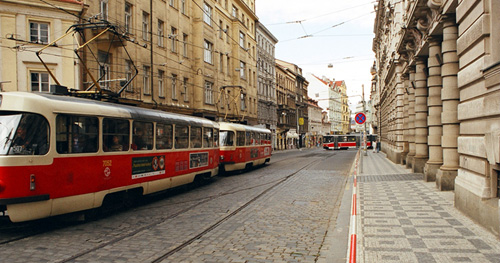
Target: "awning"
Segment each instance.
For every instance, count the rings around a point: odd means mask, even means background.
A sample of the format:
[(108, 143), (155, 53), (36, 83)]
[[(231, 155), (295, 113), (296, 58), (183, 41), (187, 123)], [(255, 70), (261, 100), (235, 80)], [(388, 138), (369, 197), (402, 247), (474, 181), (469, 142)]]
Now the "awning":
[(288, 139), (289, 138), (294, 139), (298, 139), (299, 137), (299, 136), (295, 131), (291, 132), (289, 130), (286, 134), (286, 138)]

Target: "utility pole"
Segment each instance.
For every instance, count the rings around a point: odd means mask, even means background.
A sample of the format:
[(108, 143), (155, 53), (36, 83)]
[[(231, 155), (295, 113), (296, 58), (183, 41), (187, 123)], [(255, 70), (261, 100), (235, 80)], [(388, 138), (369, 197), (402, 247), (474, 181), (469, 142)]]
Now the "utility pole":
[(367, 117), (365, 117), (366, 119), (364, 123), (363, 140), (363, 146), (364, 156), (367, 156), (367, 147), (366, 143), (367, 139), (366, 130), (366, 123), (368, 118), (366, 115), (366, 106), (364, 94), (364, 84), (362, 84), (362, 96), (363, 110), (363, 114)]

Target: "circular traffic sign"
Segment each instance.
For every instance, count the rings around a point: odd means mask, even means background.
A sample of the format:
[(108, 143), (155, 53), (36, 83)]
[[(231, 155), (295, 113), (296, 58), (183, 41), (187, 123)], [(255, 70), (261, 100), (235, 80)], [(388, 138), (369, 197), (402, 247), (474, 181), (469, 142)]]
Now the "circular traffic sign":
[(357, 113), (355, 116), (355, 122), (358, 124), (363, 124), (366, 120), (366, 116), (365, 114), (360, 112), (361, 113)]

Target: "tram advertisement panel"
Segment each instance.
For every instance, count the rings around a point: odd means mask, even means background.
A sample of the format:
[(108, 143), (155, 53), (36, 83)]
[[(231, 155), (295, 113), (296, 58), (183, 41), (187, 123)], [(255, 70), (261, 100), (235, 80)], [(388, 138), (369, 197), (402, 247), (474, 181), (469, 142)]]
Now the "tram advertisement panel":
[(136, 179), (153, 176), (165, 174), (165, 156), (154, 156), (138, 157), (132, 158), (132, 179)]
[(190, 156), (190, 169), (208, 166), (208, 152), (205, 152), (201, 153), (191, 153)]

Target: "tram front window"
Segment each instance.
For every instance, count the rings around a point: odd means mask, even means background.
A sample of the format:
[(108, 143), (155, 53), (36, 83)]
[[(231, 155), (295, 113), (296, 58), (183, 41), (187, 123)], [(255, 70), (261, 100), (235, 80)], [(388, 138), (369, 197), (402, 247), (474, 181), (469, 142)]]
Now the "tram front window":
[(0, 114), (0, 155), (44, 155), (48, 152), (49, 146), (49, 126), (47, 120), (43, 117), (37, 114), (25, 113), (17, 113), (12, 114)]
[(223, 146), (233, 146), (234, 144), (234, 136), (235, 138), (234, 132), (230, 131), (220, 131), (220, 145)]

